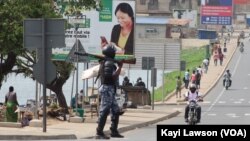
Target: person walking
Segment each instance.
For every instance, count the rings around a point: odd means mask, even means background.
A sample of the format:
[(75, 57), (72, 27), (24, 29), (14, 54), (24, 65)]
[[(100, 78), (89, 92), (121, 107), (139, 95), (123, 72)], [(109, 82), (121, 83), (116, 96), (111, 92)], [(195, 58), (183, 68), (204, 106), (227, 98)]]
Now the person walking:
[[(106, 48), (102, 50), (102, 52), (105, 57), (105, 59), (100, 62), (99, 74), (100, 76), (101, 81), (101, 85), (99, 89), (101, 101), (99, 115), (98, 121), (98, 125), (96, 129), (96, 139), (109, 139), (110, 137), (104, 134), (103, 130), (106, 123), (107, 117), (111, 111), (111, 128), (110, 126), (111, 133), (111, 137), (123, 138), (124, 136), (120, 135), (118, 131), (119, 115), (120, 109), (115, 98), (116, 90), (116, 82), (118, 78), (122, 68), (123, 64), (122, 62), (118, 62), (114, 61), (115, 56), (116, 52), (115, 47), (111, 44), (106, 47)], [(115, 66), (118, 65), (118, 67)]]
[(19, 106), (17, 99), (16, 92), (14, 92), (14, 87), (12, 86), (9, 87), (9, 91), (6, 95), (5, 98), (6, 114), (6, 121), (9, 122), (17, 122), (18, 118), (18, 113), (14, 111), (18, 110), (17, 109), (17, 106)]
[(223, 61), (224, 57), (224, 54), (222, 53), (220, 54), (219, 55), (220, 66), (222, 66)]
[(217, 64), (219, 56), (217, 52), (214, 52), (213, 58), (214, 60), (214, 65), (217, 66)]
[(208, 70), (209, 60), (210, 59), (206, 58), (203, 60), (203, 63), (204, 73), (207, 73)]
[(181, 87), (182, 83), (180, 77), (181, 76), (178, 76), (176, 82), (176, 98), (178, 98), (178, 94), (179, 94), (179, 98), (181, 98)]
[(184, 78), (185, 88), (188, 89), (190, 79), (190, 75), (189, 71), (190, 71), (188, 68), (184, 74)]

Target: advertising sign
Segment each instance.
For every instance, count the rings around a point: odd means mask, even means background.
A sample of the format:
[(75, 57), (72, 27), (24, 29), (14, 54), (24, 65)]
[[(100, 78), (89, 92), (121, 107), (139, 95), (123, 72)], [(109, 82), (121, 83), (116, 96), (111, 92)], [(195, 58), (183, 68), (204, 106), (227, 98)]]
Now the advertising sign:
[(250, 3), (250, 0), (233, 0), (234, 4), (245, 4)]
[(173, 18), (178, 19), (186, 19), (190, 20), (189, 25), (189, 27), (194, 28), (198, 27), (197, 26), (197, 10), (181, 9), (183, 10), (175, 9), (173, 11)]
[(201, 24), (216, 25), (230, 25), (232, 24), (233, 4), (233, 0), (202, 0), (201, 3)]
[[(81, 11), (82, 16), (77, 17), (73, 15), (67, 14), (64, 13), (69, 13), (71, 9), (67, 5), (61, 3), (57, 3), (58, 9), (63, 14), (64, 18), (70, 21), (83, 21), (83, 23), (78, 23), (79, 28), (76, 31), (75, 24), (74, 24), (66, 30), (66, 47), (61, 49), (56, 49), (53, 51), (53, 55), (55, 51), (58, 54), (53, 56), (56, 61), (56, 55), (60, 56), (60, 61), (63, 55), (66, 58), (69, 52), (77, 40), (79, 40), (87, 53), (96, 54), (102, 54), (102, 49), (106, 47), (108, 43), (112, 43), (116, 48), (116, 58), (126, 58), (133, 57), (134, 53), (134, 30), (135, 4), (135, 0), (101, 0), (102, 6), (102, 10), (93, 9), (89, 10), (83, 9)], [(83, 20), (70, 20), (76, 18), (83, 18)], [(62, 10), (59, 8), (63, 8)]]

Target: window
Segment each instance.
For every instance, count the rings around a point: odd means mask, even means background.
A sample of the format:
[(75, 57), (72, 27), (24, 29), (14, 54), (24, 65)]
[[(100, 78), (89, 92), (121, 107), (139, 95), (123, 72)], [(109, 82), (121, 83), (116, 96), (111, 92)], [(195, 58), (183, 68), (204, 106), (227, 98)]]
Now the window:
[(157, 33), (157, 29), (155, 28), (147, 28), (146, 31), (146, 33), (154, 33), (152, 34)]
[(151, 10), (158, 10), (159, 6), (158, 8), (158, 0), (150, 0), (148, 3), (148, 9)]
[(146, 3), (146, 0), (140, 0), (140, 4), (143, 5), (147, 4)]

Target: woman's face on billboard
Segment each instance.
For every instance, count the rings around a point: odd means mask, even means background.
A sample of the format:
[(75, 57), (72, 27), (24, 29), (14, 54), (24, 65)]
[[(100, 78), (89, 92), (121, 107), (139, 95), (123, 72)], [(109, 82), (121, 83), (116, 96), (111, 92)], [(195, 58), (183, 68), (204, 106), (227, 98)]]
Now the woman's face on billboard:
[(132, 25), (132, 20), (130, 16), (126, 13), (122, 12), (123, 11), (118, 10), (116, 14), (116, 15), (118, 22), (119, 23), (121, 27), (130, 26)]

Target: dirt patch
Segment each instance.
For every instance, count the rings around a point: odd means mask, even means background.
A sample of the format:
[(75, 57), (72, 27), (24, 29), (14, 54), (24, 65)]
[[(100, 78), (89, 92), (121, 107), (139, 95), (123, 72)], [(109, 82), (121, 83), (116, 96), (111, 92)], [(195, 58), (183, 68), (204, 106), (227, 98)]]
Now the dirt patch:
[(185, 49), (195, 47), (199, 47), (207, 45), (209, 45), (210, 41), (206, 39), (201, 39), (203, 40), (199, 39), (182, 39), (182, 49)]

